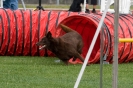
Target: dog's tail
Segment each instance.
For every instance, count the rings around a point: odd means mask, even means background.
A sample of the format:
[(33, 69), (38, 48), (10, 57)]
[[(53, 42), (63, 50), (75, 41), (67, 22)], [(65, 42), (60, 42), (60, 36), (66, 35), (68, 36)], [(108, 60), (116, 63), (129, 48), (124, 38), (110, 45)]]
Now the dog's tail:
[(61, 27), (63, 31), (67, 32), (66, 33), (74, 31), (74, 30), (62, 24), (60, 24)]

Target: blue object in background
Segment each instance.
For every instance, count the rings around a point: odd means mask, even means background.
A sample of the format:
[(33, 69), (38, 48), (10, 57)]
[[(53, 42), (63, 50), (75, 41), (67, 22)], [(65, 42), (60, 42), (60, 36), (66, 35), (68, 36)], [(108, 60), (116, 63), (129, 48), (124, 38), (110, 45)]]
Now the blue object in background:
[(17, 10), (18, 8), (18, 0), (4, 0), (3, 3), (3, 8), (8, 9)]

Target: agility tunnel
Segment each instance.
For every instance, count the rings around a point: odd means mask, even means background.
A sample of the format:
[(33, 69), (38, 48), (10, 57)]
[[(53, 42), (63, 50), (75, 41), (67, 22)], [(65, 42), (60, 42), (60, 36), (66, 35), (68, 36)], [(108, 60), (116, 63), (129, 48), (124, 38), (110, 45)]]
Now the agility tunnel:
[[(87, 53), (95, 33), (98, 26), (98, 24), (102, 16), (103, 15), (99, 13), (97, 14), (86, 14), (73, 12), (63, 11), (36, 11), (28, 10), (24, 11), (20, 10), (13, 11), (8, 9), (7, 10), (3, 9), (0, 9), (0, 55), (3, 56), (45, 56), (46, 52), (45, 50), (39, 50), (39, 47), (35, 44), (49, 31), (51, 32), (53, 37), (58, 37), (64, 34), (59, 25), (61, 23), (75, 30), (79, 33), (80, 33), (83, 39), (84, 45), (82, 52), (82, 55), (85, 57)], [(108, 62), (112, 63), (113, 54), (114, 36), (114, 15), (109, 13), (108, 13), (105, 18), (102, 28), (104, 32), (102, 37), (104, 41), (103, 44), (103, 51), (104, 49), (103, 56), (104, 60), (108, 61)], [(128, 14), (129, 15), (121, 14), (119, 18), (119, 30), (118, 28), (119, 34), (119, 38), (132, 38), (133, 34), (133, 16)], [(118, 53), (118, 57), (119, 63), (122, 63), (133, 62), (133, 48), (132, 50), (133, 45), (131, 41), (131, 43), (125, 43), (121, 42), (123, 43), (119, 43)], [(100, 59), (100, 33), (95, 44), (91, 55), (88, 62), (91, 63), (99, 63)], [(53, 52), (47, 51), (48, 52), (48, 56), (53, 56)], [(78, 59), (77, 62), (81, 62)]]

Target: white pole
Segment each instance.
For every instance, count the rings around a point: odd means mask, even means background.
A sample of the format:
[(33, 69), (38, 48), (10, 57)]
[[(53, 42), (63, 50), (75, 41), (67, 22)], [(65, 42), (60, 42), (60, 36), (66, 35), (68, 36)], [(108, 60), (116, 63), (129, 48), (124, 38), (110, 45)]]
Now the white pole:
[(59, 0), (57, 0), (57, 5), (59, 5)]
[(26, 8), (23, 0), (21, 0), (24, 10), (26, 10)]
[(76, 82), (74, 86), (74, 88), (78, 88), (78, 86), (84, 71), (89, 59), (93, 48), (99, 33), (103, 23), (105, 17), (110, 4), (111, 0), (108, 0), (107, 4), (106, 5), (105, 12), (103, 14), (97, 29), (95, 33), (94, 37), (91, 44), (86, 57), (81, 69)]
[(115, 11), (115, 15), (114, 13), (115, 17), (114, 20), (115, 18), (114, 23), (114, 47), (113, 56), (114, 54), (113, 59), (113, 81), (112, 88), (117, 88), (117, 83), (118, 69), (118, 32), (119, 18), (119, 0), (115, 0), (114, 7)]
[(85, 14), (86, 6), (86, 0), (84, 0), (84, 6), (83, 11)]
[(1, 8), (3, 8), (3, 1), (5, 0), (1, 0)]

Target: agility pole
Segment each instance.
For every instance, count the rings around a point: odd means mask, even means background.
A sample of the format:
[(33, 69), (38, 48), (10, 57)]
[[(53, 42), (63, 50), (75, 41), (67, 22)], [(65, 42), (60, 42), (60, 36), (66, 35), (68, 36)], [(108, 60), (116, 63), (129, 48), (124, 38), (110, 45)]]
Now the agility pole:
[(114, 54), (113, 59), (113, 69), (112, 76), (113, 74), (112, 83), (112, 88), (117, 88), (118, 84), (117, 86), (118, 74), (118, 32), (119, 18), (119, 0), (115, 0), (114, 3), (114, 8), (115, 12), (114, 17), (115, 15), (114, 24), (114, 43), (113, 56)]
[(23, 0), (21, 0), (24, 10), (26, 10), (26, 8), (25, 4)]
[(89, 49), (85, 58), (85, 60), (83, 64), (79, 74), (76, 82), (74, 86), (74, 88), (78, 88), (78, 86), (80, 82), (82, 76), (87, 64), (91, 54), (93, 48), (95, 44), (97, 38), (102, 26), (104, 20), (108, 9), (110, 5), (111, 1), (112, 0), (108, 0), (107, 4), (106, 5), (105, 12), (103, 14), (97, 29), (94, 36), (91, 44)]
[(86, 6), (86, 0), (84, 0), (84, 4), (83, 11), (85, 14)]
[(119, 38), (119, 42), (133, 42), (133, 38)]
[(1, 6), (0, 7), (3, 8), (3, 0), (1, 0), (0, 3)]

